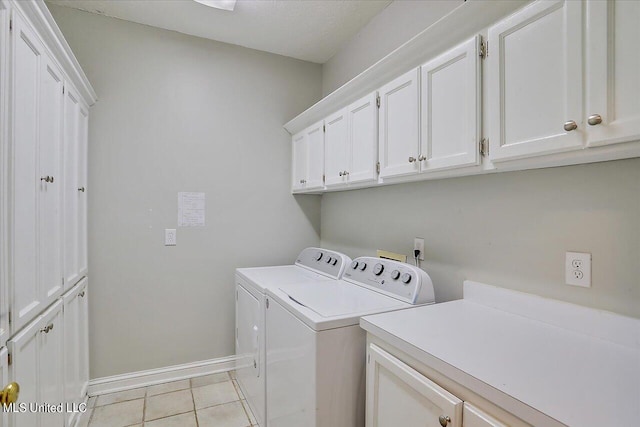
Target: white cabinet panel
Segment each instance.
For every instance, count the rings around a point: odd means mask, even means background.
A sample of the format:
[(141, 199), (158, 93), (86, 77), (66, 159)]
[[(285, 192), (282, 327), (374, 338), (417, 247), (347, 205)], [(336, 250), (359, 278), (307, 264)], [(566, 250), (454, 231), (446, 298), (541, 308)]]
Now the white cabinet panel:
[(78, 169), (78, 184), (76, 189), (78, 201), (78, 212), (77, 216), (78, 220), (78, 248), (77, 252), (78, 260), (78, 269), (80, 278), (88, 274), (88, 253), (87, 230), (87, 198), (88, 176), (87, 170), (88, 164), (88, 108), (80, 101), (79, 120)]
[(338, 112), (330, 116), (325, 119), (325, 142), (325, 173), (327, 186), (332, 186), (347, 183), (347, 174), (345, 173), (349, 167), (349, 133), (347, 115), (347, 109), (343, 109)]
[(370, 343), (368, 352), (366, 402), (366, 427), (373, 427), (418, 426), (431, 427), (441, 427), (440, 417), (448, 418), (447, 427), (461, 427), (463, 402), (459, 399), (401, 361), (375, 345)]
[(463, 413), (464, 427), (507, 427), (507, 425), (502, 423), (478, 408), (466, 402), (465, 401), (463, 409)]
[(423, 172), (475, 165), (479, 164), (480, 115), (481, 101), (480, 59), (478, 49), (481, 37), (475, 37), (421, 66), (421, 149), (420, 164)]
[(379, 89), (380, 103), (379, 134), (379, 157), (381, 165), (380, 176), (385, 177), (399, 176), (418, 172), (419, 168), (418, 158), (420, 149), (419, 136), (419, 69), (414, 69), (392, 81)]
[(45, 307), (39, 283), (40, 265), (38, 249), (38, 216), (40, 185), (38, 149), (38, 91), (42, 65), (43, 46), (19, 14), (14, 13), (13, 18), (12, 45), (12, 100), (11, 104), (13, 137), (11, 145), (13, 181), (12, 201), (10, 200), (12, 223), (12, 286), (12, 330), (17, 331)]
[(347, 170), (347, 175), (349, 183), (355, 183), (362, 182), (373, 181), (377, 178), (376, 165), (378, 157), (378, 109), (376, 104), (377, 94), (378, 93), (374, 92), (350, 105), (347, 110), (348, 118), (348, 125), (350, 152), (348, 155), (350, 160)]
[(79, 383), (81, 400), (83, 400), (87, 393), (89, 380), (89, 313), (89, 290), (88, 281), (86, 278), (78, 285), (82, 289), (80, 293), (78, 329), (79, 345)]
[[(8, 351), (6, 347), (2, 347), (0, 350), (0, 387), (4, 388), (10, 381), (9, 380)], [(4, 411), (0, 411), (0, 427), (7, 426), (8, 424), (8, 414)], [(20, 402), (20, 396), (18, 396), (18, 402)]]
[(8, 105), (9, 99), (8, 95), (9, 81), (8, 74), (10, 69), (9, 62), (10, 39), (9, 34), (9, 11), (7, 3), (0, 1), (0, 347), (4, 346), (10, 333), (9, 316), (9, 276), (10, 268), (8, 255), (10, 251), (10, 222), (9, 214), (11, 207), (9, 199), (11, 185), (10, 172), (10, 164), (8, 145), (9, 140)]
[[(17, 381), (20, 386), (20, 394), (19, 401), (24, 402), (35, 402), (52, 404), (60, 404), (63, 400), (63, 375), (62, 352), (63, 340), (62, 301), (59, 300), (40, 316), (18, 333), (7, 343), (12, 359), (10, 370), (11, 381)], [(27, 412), (9, 415), (9, 425), (13, 427), (63, 427), (63, 413)]]
[(304, 131), (292, 136), (292, 156), (293, 160), (292, 169), (292, 190), (294, 191), (303, 189), (305, 186), (307, 175), (307, 151), (306, 134)]
[(323, 179), (324, 173), (324, 140), (323, 121), (317, 123), (306, 130), (307, 154), (307, 170), (308, 172), (305, 187), (307, 189), (321, 189), (324, 185)]
[[(488, 119), (490, 146), (491, 161), (528, 157), (581, 148), (584, 143), (582, 64), (583, 43), (582, 16), (583, 2), (555, 0), (535, 2), (489, 29), (488, 79), (489, 107)], [(570, 125), (571, 121), (575, 122), (575, 129)]]
[(586, 113), (589, 146), (598, 146), (637, 140), (640, 138), (640, 2), (622, 0), (600, 1), (593, 0), (586, 3), (587, 12), (586, 75), (587, 101)]
[[(88, 354), (87, 293), (87, 279), (84, 279), (63, 296), (64, 307), (63, 311), (64, 331), (64, 401), (71, 404), (80, 404), (84, 399), (88, 381)], [(72, 425), (76, 414), (70, 412), (67, 416), (67, 425)]]
[(62, 274), (61, 237), (62, 233), (61, 210), (61, 192), (63, 183), (61, 175), (62, 127), (63, 86), (62, 73), (47, 55), (43, 55), (41, 59), (39, 94), (39, 165), (41, 177), (49, 177), (49, 183), (46, 179), (38, 182), (40, 195), (39, 208), (39, 255), (41, 289), (44, 306), (48, 305), (61, 295), (63, 288)]

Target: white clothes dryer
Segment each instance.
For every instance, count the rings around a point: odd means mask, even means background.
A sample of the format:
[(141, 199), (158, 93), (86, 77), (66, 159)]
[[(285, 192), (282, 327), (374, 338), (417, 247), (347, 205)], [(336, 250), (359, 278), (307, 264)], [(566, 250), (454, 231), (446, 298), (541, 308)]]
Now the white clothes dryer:
[(354, 260), (343, 276), (343, 280), (284, 284), (267, 289), (266, 308), (267, 427), (364, 427), (365, 405), (365, 374), (366, 332), (358, 325), (361, 316), (415, 307), (417, 305), (434, 303), (434, 293), (431, 279), (423, 270), (405, 263), (369, 257), (362, 257)]
[(248, 268), (236, 268), (236, 329), (235, 333), (236, 355), (236, 379), (259, 426), (266, 427), (266, 395), (265, 320), (265, 293), (267, 289), (293, 284), (300, 284), (337, 281), (352, 261), (344, 254), (319, 248), (310, 247), (303, 250), (298, 256), (294, 264), (290, 265)]

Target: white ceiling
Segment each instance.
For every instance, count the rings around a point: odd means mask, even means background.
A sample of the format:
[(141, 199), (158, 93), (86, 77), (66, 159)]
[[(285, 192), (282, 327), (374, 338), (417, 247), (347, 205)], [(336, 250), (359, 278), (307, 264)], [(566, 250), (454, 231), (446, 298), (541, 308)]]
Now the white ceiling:
[(269, 52), (318, 63), (324, 63), (338, 51), (341, 45), (349, 39), (392, 1), (390, 0), (238, 0), (235, 11), (231, 12), (208, 7), (191, 0), (52, 0), (48, 3), (70, 7), (134, 22), (176, 31), (183, 33)]

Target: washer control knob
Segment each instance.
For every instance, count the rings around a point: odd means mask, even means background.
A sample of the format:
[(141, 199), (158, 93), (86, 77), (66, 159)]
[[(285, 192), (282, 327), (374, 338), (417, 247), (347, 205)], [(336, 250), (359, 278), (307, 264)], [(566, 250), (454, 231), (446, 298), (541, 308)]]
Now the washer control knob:
[(332, 257), (328, 257), (326, 260), (326, 263), (329, 264), (331, 263), (333, 259)]
[(400, 276), (400, 272), (397, 270), (393, 270), (391, 273), (391, 277), (393, 280), (397, 280)]
[(317, 252), (315, 256), (315, 260), (318, 261), (320, 261), (322, 259), (323, 255), (323, 253), (321, 252)]
[(359, 265), (358, 261), (353, 261), (351, 264), (351, 268), (355, 270), (358, 266)]
[(367, 265), (366, 263), (362, 262), (359, 267), (360, 270), (363, 271), (366, 269)]
[(404, 273), (401, 279), (403, 283), (407, 284), (411, 282), (412, 277), (410, 273)]
[(336, 265), (338, 260), (337, 258), (333, 258), (332, 263), (331, 261), (331, 265), (335, 266)]
[(374, 270), (373, 271), (375, 275), (381, 275), (384, 270), (384, 266), (380, 263), (378, 263), (374, 266)]

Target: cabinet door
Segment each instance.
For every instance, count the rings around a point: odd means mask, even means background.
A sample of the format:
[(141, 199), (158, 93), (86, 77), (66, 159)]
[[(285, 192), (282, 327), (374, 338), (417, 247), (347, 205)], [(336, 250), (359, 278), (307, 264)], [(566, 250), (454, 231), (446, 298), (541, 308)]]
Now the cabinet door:
[[(10, 375), (9, 377), (8, 355), (8, 351), (6, 347), (2, 347), (0, 350), (0, 388), (4, 388), (9, 382)], [(0, 427), (7, 426), (8, 424), (8, 419), (7, 412), (1, 410), (0, 417)], [(22, 401), (21, 400), (19, 395), (18, 402)]]
[(318, 189), (324, 186), (323, 178), (324, 174), (324, 132), (323, 128), (324, 122), (317, 123), (306, 130), (307, 148), (308, 146), (307, 167), (308, 174), (307, 176), (306, 189)]
[(304, 189), (307, 177), (307, 151), (306, 134), (304, 131), (292, 136), (292, 190), (294, 191)]
[(79, 254), (78, 243), (80, 239), (79, 232), (78, 204), (79, 200), (78, 188), (81, 188), (78, 175), (79, 167), (80, 106), (79, 97), (71, 85), (67, 84), (64, 99), (64, 208), (63, 212), (64, 222), (64, 266), (65, 288), (70, 289), (80, 278), (80, 270), (78, 262)]
[(82, 401), (87, 394), (89, 379), (89, 294), (88, 279), (85, 278), (79, 285), (81, 289), (79, 296), (80, 297), (79, 304), (78, 336), (79, 342), (79, 380), (80, 400)]
[(507, 425), (497, 420), (478, 408), (466, 402), (464, 404), (463, 411), (464, 427), (507, 427)]
[(40, 186), (38, 147), (38, 91), (42, 66), (43, 46), (20, 15), (14, 10), (13, 18), (12, 45), (12, 141), (11, 146), (13, 169), (12, 201), (10, 198), (12, 225), (12, 279), (11, 284), (12, 328), (14, 332), (20, 329), (45, 307), (39, 285), (40, 265), (38, 249), (38, 214)]
[(40, 177), (50, 177), (38, 183), (40, 195), (39, 206), (39, 245), (40, 287), (45, 307), (47, 306), (62, 294), (63, 288), (61, 245), (62, 226), (61, 217), (61, 198), (63, 182), (60, 174), (61, 170), (63, 102), (63, 86), (62, 73), (46, 53), (41, 60), (39, 95), (39, 161)]
[(582, 70), (582, 14), (583, 2), (555, 0), (535, 2), (489, 29), (488, 76), (490, 158), (494, 161), (535, 156), (581, 148), (584, 142)]
[(416, 173), (419, 169), (418, 159), (420, 146), (419, 139), (419, 69), (414, 69), (396, 79), (379, 89), (380, 103), (379, 138), (380, 138), (379, 157), (381, 165), (380, 172), (382, 178)]
[(456, 47), (442, 55), (430, 61), (421, 67), (421, 154), (420, 158), (421, 170), (425, 172), (475, 165), (479, 164), (479, 153), (478, 146), (480, 138), (481, 78), (480, 58), (478, 48), (482, 38), (478, 36)]
[(377, 178), (376, 165), (378, 158), (378, 109), (376, 104), (377, 94), (378, 93), (374, 92), (352, 104), (348, 108), (348, 120), (349, 144), (350, 148), (348, 168), (348, 180), (351, 183), (373, 181)]
[(88, 163), (88, 107), (81, 102), (79, 112), (79, 119), (78, 158), (78, 165), (76, 195), (78, 199), (77, 204), (78, 211), (77, 215), (78, 223), (77, 263), (78, 267), (78, 273), (80, 277), (86, 276), (88, 272), (87, 215), (87, 197), (88, 175), (87, 171)]
[(79, 330), (80, 320), (80, 298), (79, 296), (80, 288), (79, 284), (70, 291), (65, 294), (63, 298), (64, 307), (63, 311), (64, 333), (64, 401), (70, 403), (79, 403), (80, 391), (80, 377), (79, 373), (80, 357), (80, 334)]
[(10, 164), (8, 145), (9, 147), (8, 102), (9, 104), (8, 89), (9, 81), (8, 77), (9, 71), (9, 14), (8, 3), (0, 1), (0, 347), (4, 346), (10, 333), (9, 316), (9, 273), (10, 233), (9, 212), (11, 208), (10, 195)]
[(462, 427), (462, 401), (401, 361), (375, 345), (370, 343), (368, 354), (366, 389), (366, 427), (373, 427), (418, 426), (431, 427), (441, 427), (440, 416), (444, 420), (448, 419), (447, 427)]
[(349, 155), (349, 151), (347, 109), (343, 109), (325, 119), (325, 173), (326, 179), (325, 184), (328, 186), (334, 186), (342, 184), (346, 184)]
[(637, 140), (640, 138), (640, 63), (640, 2), (634, 1), (613, 0), (609, 1), (590, 1), (586, 3), (587, 13), (587, 72), (586, 86), (587, 90), (586, 116), (588, 128), (588, 146), (597, 146)]
[[(44, 313), (42, 318), (44, 326), (38, 336), (38, 382), (39, 402), (55, 405), (64, 401), (63, 362), (63, 336), (62, 301), (59, 300), (55, 305)], [(65, 417), (63, 412), (43, 412), (39, 414), (41, 427), (63, 427)]]

